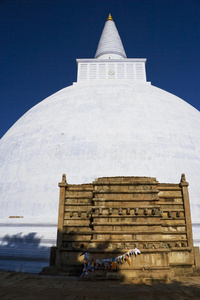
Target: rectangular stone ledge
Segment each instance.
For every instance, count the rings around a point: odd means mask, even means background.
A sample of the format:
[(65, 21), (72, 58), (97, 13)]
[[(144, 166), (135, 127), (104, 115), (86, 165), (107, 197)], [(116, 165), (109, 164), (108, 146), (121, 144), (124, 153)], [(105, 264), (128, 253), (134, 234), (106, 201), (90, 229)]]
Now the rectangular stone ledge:
[[(77, 206), (73, 208), (68, 209), (70, 208), (65, 209), (65, 213), (83, 213), (81, 214), (85, 213), (89, 213), (92, 211), (90, 210), (89, 210), (87, 206), (85, 207), (86, 206), (82, 207), (79, 207)], [(65, 215), (66, 217), (66, 214)]]
[(79, 203), (69, 204), (65, 202), (65, 206), (68, 207), (70, 206), (71, 210), (74, 209), (71, 207), (79, 207), (83, 206), (83, 207), (87, 206), (91, 207), (91, 203)]
[(72, 210), (74, 206), (74, 208), (79, 207), (87, 207), (87, 209), (92, 206), (92, 203), (91, 202), (87, 202), (83, 203), (82, 202), (78, 203), (79, 202), (71, 203), (66, 203), (65, 201), (65, 209), (71, 208), (70, 209), (72, 208)]
[(93, 206), (92, 204), (92, 209), (104, 208), (105, 209), (109, 210), (109, 208), (116, 209), (122, 208), (120, 209), (125, 210), (128, 208), (130, 208), (132, 210), (136, 208), (138, 208), (140, 211), (146, 209), (151, 210), (149, 209), (154, 209), (154, 208), (158, 210), (161, 209), (160, 205), (156, 204), (150, 205), (132, 205), (131, 207), (129, 203), (127, 207), (126, 205), (120, 206), (111, 206), (111, 207), (106, 203), (107, 204), (102, 204), (103, 201), (104, 203), (104, 200), (99, 201), (100, 203), (101, 204), (96, 205), (95, 202)]
[(90, 218), (88, 217), (89, 218), (85, 217), (64, 217), (64, 220), (67, 221), (78, 221), (83, 222), (81, 221), (86, 221), (90, 223)]
[(184, 223), (185, 225), (185, 217), (181, 217), (176, 219), (175, 218), (163, 217), (162, 220), (164, 221), (168, 221), (169, 222), (168, 225), (166, 225), (168, 223), (163, 223), (165, 227), (165, 224), (166, 226), (171, 226), (171, 223), (172, 225), (174, 221), (174, 226), (176, 226), (176, 221), (184, 221), (183, 225)]
[[(182, 235), (176, 234), (171, 235), (169, 233), (168, 236), (164, 236), (166, 235), (162, 234), (162, 240), (164, 241), (171, 242), (169, 241), (174, 242), (180, 241), (181, 242), (186, 242), (187, 240), (186, 234), (183, 233)], [(184, 234), (184, 238), (183, 236)]]
[(98, 182), (94, 181), (93, 184), (94, 187), (103, 186), (145, 186), (143, 185), (152, 186), (158, 186), (158, 182), (156, 181), (157, 182), (151, 181), (153, 182), (147, 181), (140, 181), (132, 182), (134, 181), (126, 182), (116, 182), (118, 181), (108, 182), (109, 181), (105, 182)]
[[(140, 219), (139, 221), (145, 221), (143, 222), (150, 221), (151, 223), (152, 219), (155, 221), (163, 221), (163, 227), (166, 224), (165, 221), (172, 221), (170, 225), (166, 225), (167, 226), (172, 226), (172, 225), (174, 221), (174, 226), (176, 226), (177, 222), (185, 220), (185, 218), (177, 217), (168, 217), (162, 218), (161, 216), (157, 215), (151, 215), (150, 213), (147, 215), (145, 215), (141, 213), (135, 215), (134, 213), (131, 213), (127, 215), (124, 211), (124, 214), (123, 212), (119, 214), (113, 214), (105, 213), (105, 211), (100, 212), (102, 213), (96, 214), (92, 214), (92, 217), (97, 219), (104, 218), (114, 219), (115, 218), (123, 219), (126, 218), (134, 218), (134, 221), (136, 221), (139, 219)], [(103, 207), (99, 207), (103, 209), (105, 208)], [(184, 224), (182, 223), (180, 222), (180, 224)], [(112, 222), (111, 220), (110, 222)], [(184, 223), (185, 225), (185, 222)]]
[(148, 185), (150, 184), (144, 185), (138, 185), (140, 184), (134, 185), (121, 185), (120, 183), (117, 185), (104, 185), (106, 184), (98, 185), (94, 185), (94, 189), (93, 191), (98, 193), (99, 192), (119, 192), (125, 192), (129, 193), (131, 191), (135, 192), (133, 191), (139, 192), (137, 191), (144, 192), (149, 192), (153, 191), (158, 193), (160, 191), (157, 189), (157, 185)]
[[(175, 231), (177, 232), (171, 231), (172, 232), (168, 231), (164, 232), (163, 230), (157, 230), (151, 229), (151, 231), (147, 230), (146, 231), (142, 230), (143, 231), (138, 231), (139, 229), (137, 231), (133, 231), (133, 227), (131, 225), (127, 224), (123, 224), (119, 225), (117, 224), (113, 224), (113, 226), (117, 227), (117, 226), (121, 227), (122, 226), (126, 226), (130, 227), (130, 231), (126, 229), (120, 229), (122, 234), (126, 232), (128, 232), (132, 234), (150, 234), (148, 235), (155, 234), (162, 234), (163, 236), (166, 235), (175, 235), (173, 236), (182, 235), (186, 235), (187, 232), (185, 231)], [(93, 226), (98, 227), (109, 227), (108, 225), (100, 224), (92, 224)], [(95, 230), (92, 232), (96, 232), (100, 233), (96, 227)], [(114, 230), (118, 232), (118, 229), (117, 231), (116, 228)], [(105, 232), (106, 232), (108, 233), (109, 232), (105, 230)], [(136, 227), (138, 227), (137, 225)], [(134, 227), (135, 229), (135, 226)]]
[(65, 201), (69, 200), (72, 201), (74, 199), (80, 200), (84, 199), (88, 198), (87, 199), (92, 201), (93, 197), (94, 196), (89, 197), (85, 196), (80, 196), (80, 197), (76, 195), (74, 197), (72, 196), (65, 196)]
[(182, 196), (182, 191), (159, 191), (158, 196), (161, 198), (181, 198)]
[(137, 201), (139, 200), (133, 201), (129, 200), (123, 201), (117, 200), (119, 201), (111, 200), (107, 201), (103, 200), (98, 201), (94, 200), (92, 204), (92, 205), (94, 208), (98, 208), (99, 206), (103, 206), (108, 209), (110, 208), (115, 209), (124, 208), (122, 209), (128, 208), (133, 209), (142, 207), (143, 209), (146, 208), (154, 208), (156, 205), (156, 208), (163, 208), (159, 205), (158, 205), (157, 201), (151, 200), (153, 201)]
[(185, 234), (188, 232), (185, 230), (180, 230), (172, 231), (174, 230), (163, 231), (162, 229), (162, 234), (165, 235), (172, 235), (176, 234), (174, 235), (179, 234)]
[[(114, 219), (120, 219), (116, 221), (130, 221), (129, 219), (133, 218), (132, 219), (132, 221), (136, 222), (138, 221), (143, 222), (141, 221), (148, 222), (152, 222), (152, 218), (154, 222), (158, 222), (161, 221), (161, 217), (158, 215), (150, 215), (152, 214), (145, 215), (141, 213), (139, 214), (130, 213), (130, 214), (123, 213), (117, 214), (113, 214), (105, 213), (105, 211), (101, 212), (103, 213), (94, 214), (93, 212), (92, 217), (94, 218), (98, 220), (98, 219), (102, 219), (102, 223), (103, 222), (105, 221), (103, 219), (107, 218), (110, 219), (106, 222), (112, 222), (112, 218), (114, 223)], [(125, 220), (126, 219), (128, 220)]]
[[(114, 227), (112, 231), (112, 232), (104, 230), (98, 230), (97, 226), (95, 226), (95, 228), (93, 232), (100, 234), (102, 233), (102, 231), (106, 234), (110, 233), (111, 234), (116, 234), (114, 233), (118, 232), (118, 234), (124, 234), (126, 233), (134, 235), (149, 235), (149, 236), (157, 234), (161, 235), (164, 233), (161, 231), (152, 230), (152, 232), (150, 232), (147, 230), (143, 231), (135, 230), (133, 232), (133, 228), (129, 226), (131, 228), (127, 228), (125, 227), (124, 229), (118, 228), (120, 229), (118, 230), (116, 229), (117, 226), (115, 225), (114, 224), (115, 229)], [(127, 225), (122, 225), (122, 226), (126, 226)], [(100, 229), (104, 229), (106, 228), (102, 228)], [(100, 226), (103, 227), (105, 226)], [(108, 227), (107, 225), (106, 227)], [(119, 228), (120, 226), (121, 227), (120, 225)]]
[[(63, 228), (67, 229), (66, 228), (80, 227), (80, 224), (81, 223), (77, 224), (73, 224), (69, 226), (69, 224), (65, 224), (64, 222)], [(87, 224), (83, 224), (82, 226), (81, 224), (81, 228), (84, 227), (89, 227), (89, 225)], [(88, 221), (88, 220), (87, 219), (87, 221)]]
[[(154, 226), (160, 225), (161, 227), (162, 223), (163, 222), (133, 222), (132, 221), (131, 226), (147, 226), (152, 225), (150, 226), (156, 225)], [(104, 224), (105, 223), (96, 223), (96, 225), (100, 225), (100, 226)], [(113, 225), (111, 222), (110, 225)]]
[(173, 253), (174, 251), (177, 252), (181, 251), (181, 252), (185, 251), (190, 252), (192, 251), (192, 248), (190, 247), (172, 247), (170, 248)]
[[(173, 224), (163, 223), (162, 227), (174, 227), (172, 226), (176, 227), (178, 226), (185, 227), (186, 227), (186, 224), (178, 223), (177, 222)], [(178, 220), (179, 220), (179, 219), (178, 218)]]
[(181, 190), (181, 188), (179, 184), (165, 183), (159, 183), (158, 185), (158, 189), (161, 190)]
[(171, 201), (169, 198), (163, 199), (164, 198), (159, 198), (159, 204), (163, 206), (166, 205), (182, 205), (182, 206), (184, 205), (183, 200), (182, 198), (171, 198)]
[(63, 235), (63, 239), (64, 239), (68, 240), (68, 236), (69, 238), (74, 240), (75, 243), (77, 236), (90, 236), (90, 237), (92, 236), (92, 232), (91, 228), (89, 228), (85, 230), (85, 229), (84, 227), (81, 231), (71, 230), (67, 231), (63, 230), (62, 235)]
[[(142, 245), (145, 243), (151, 244), (155, 244), (153, 240), (147, 242), (145, 241), (139, 241), (135, 239), (123, 239), (125, 240), (119, 239), (102, 241), (102, 240), (94, 238), (93, 240), (92, 238), (92, 243), (96, 243), (98, 247), (91, 247), (96, 249), (102, 249), (102, 247), (100, 248), (98, 246), (102, 244), (109, 244), (108, 248), (107, 246), (106, 248), (110, 250), (118, 250), (120, 251), (122, 249), (122, 251), (126, 252), (130, 249), (135, 248), (135, 244), (141, 251), (148, 249), (152, 249), (156, 250), (161, 249), (170, 249), (170, 247), (163, 247), (163, 248), (158, 245), (157, 245), (154, 247), (148, 247), (148, 246), (144, 248)], [(116, 244), (127, 244), (128, 242), (129, 246), (129, 247), (122, 245), (119, 247), (118, 248)], [(126, 251), (123, 250), (124, 248)], [(157, 244), (159, 243), (158, 241)]]
[(161, 208), (166, 210), (169, 209), (179, 209), (183, 211), (184, 211), (183, 207), (183, 203), (168, 203), (170, 202), (166, 203), (163, 203), (159, 201), (158, 204), (158, 206), (159, 204)]
[(150, 225), (155, 226), (159, 226), (163, 228), (165, 228), (166, 227), (161, 225), (163, 224), (162, 221), (159, 219), (161, 218), (153, 218), (153, 216), (151, 221), (151, 218), (144, 218), (132, 217), (132, 220), (128, 220), (128, 218), (119, 216), (115, 218), (108, 218), (112, 220), (107, 220), (100, 217), (100, 216), (98, 217), (92, 216), (94, 225), (100, 225), (98, 226), (105, 225), (118, 225), (118, 223), (121, 227), (122, 223), (125, 223), (126, 225), (135, 226), (148, 226)]
[(93, 198), (93, 192), (91, 191), (73, 191), (75, 192), (71, 191), (66, 191), (66, 193), (65, 197), (69, 199), (76, 198)]
[[(121, 248), (123, 249), (104, 249), (88, 248), (88, 252), (91, 253), (100, 253), (105, 254), (103, 253), (112, 254), (121, 255), (129, 251), (129, 249)], [(140, 255), (144, 254), (155, 253), (167, 253), (172, 251), (169, 249), (163, 249), (159, 248), (161, 249), (141, 249), (141, 253)], [(82, 250), (78, 249), (70, 249), (66, 252), (82, 252)], [(66, 251), (67, 248), (61, 247), (58, 249), (61, 251)]]
[[(77, 241), (71, 240), (66, 240), (68, 239), (63, 240), (63, 243), (61, 247), (63, 248), (67, 248), (66, 251), (68, 252), (69, 249), (77, 248), (78, 250), (78, 247), (80, 251), (80, 245), (83, 244), (85, 248), (85, 250), (88, 245), (89, 245), (90, 245), (90, 241), (89, 237), (85, 239), (83, 237), (80, 239), (75, 240)], [(86, 247), (85, 245), (87, 245)], [(81, 248), (82, 250), (82, 247)]]
[[(119, 214), (113, 215), (102, 213), (104, 214), (100, 214), (96, 215), (92, 214), (93, 219), (95, 219), (95, 221), (99, 223), (104, 222), (109, 222), (109, 223), (117, 221), (122, 222), (135, 222), (133, 223), (140, 222), (160, 222), (161, 220), (160, 216), (155, 216), (147, 215), (149, 216), (143, 215), (138, 215), (132, 214), (128, 215), (124, 214)], [(102, 219), (102, 221), (99, 221), (99, 219)], [(119, 220), (114, 220), (117, 219)], [(131, 219), (132, 217), (132, 221)], [(107, 219), (109, 220), (106, 220)]]
[[(167, 225), (168, 226), (181, 226), (179, 225), (183, 226), (186, 225), (185, 219), (181, 220), (180, 221), (180, 217), (178, 220), (168, 220), (169, 223), (171, 223)], [(166, 221), (165, 219), (164, 221), (163, 225), (164, 223), (163, 227), (165, 227), (166, 226), (165, 220)]]
[(170, 205), (178, 203), (179, 204), (183, 204), (183, 199), (180, 195), (180, 197), (175, 196), (177, 197), (170, 197), (160, 196), (158, 193), (159, 200), (159, 204), (160, 202), (163, 206), (166, 202), (166, 204)]
[[(72, 214), (74, 215), (66, 214), (65, 213), (64, 220), (67, 221), (81, 220), (85, 221), (83, 220), (87, 220), (89, 223), (91, 215), (90, 212), (87, 216), (86, 212), (83, 212), (79, 211), (79, 213), (75, 212), (75, 213)], [(81, 216), (78, 215), (81, 213)]]
[[(72, 236), (82, 235), (86, 236), (87, 235), (91, 236), (92, 231), (88, 231), (76, 232), (72, 232), (72, 231), (67, 233), (63, 232), (63, 235), (71, 236), (70, 237), (72, 240)], [(73, 241), (75, 241), (74, 239)]]
[(77, 207), (86, 207), (88, 211), (88, 208), (91, 208), (92, 205), (93, 204), (88, 202), (84, 203), (75, 203), (77, 202), (73, 203), (66, 203), (65, 201), (65, 209), (69, 209), (74, 210), (72, 209), (77, 209)]
[(147, 199), (141, 200), (136, 200), (138, 199), (133, 200), (127, 199), (129, 200), (118, 200), (112, 199), (108, 200), (100, 199), (93, 199), (93, 206), (97, 208), (102, 205), (106, 208), (121, 208), (126, 209), (124, 208), (129, 208), (133, 209), (142, 207), (144, 210), (144, 206), (146, 208), (150, 207), (151, 208), (156, 206), (157, 208), (161, 208), (163, 207), (159, 205), (157, 200), (145, 200)]
[(182, 263), (176, 263), (178, 264), (172, 263), (174, 264), (169, 263), (170, 267), (172, 268), (181, 267), (186, 268), (187, 267), (191, 267), (195, 265), (192, 263), (184, 263), (180, 264)]
[(66, 213), (63, 219), (64, 220), (74, 220), (72, 221), (77, 220), (90, 220), (90, 214), (89, 212), (87, 217), (87, 213), (84, 211), (80, 211), (80, 210), (78, 211), (72, 211), (73, 213), (73, 215)]
[[(142, 231), (138, 232), (139, 231), (122, 230), (123, 231), (112, 230), (111, 232), (107, 230), (93, 230), (92, 233), (95, 234), (99, 234), (103, 235), (103, 234), (112, 236), (113, 235), (121, 235), (125, 234), (138, 235), (136, 234), (141, 235), (142, 233)], [(146, 232), (151, 236), (154, 235), (154, 231), (152, 234), (149, 234), (151, 232)], [(162, 232), (158, 232), (158, 234), (162, 235)], [(163, 241), (163, 239), (159, 239), (162, 241)]]
[(176, 198), (170, 197), (172, 198), (166, 197), (167, 198), (160, 197), (159, 199), (159, 203), (162, 205), (166, 204), (165, 203), (170, 205), (171, 204), (178, 204), (183, 205), (183, 199), (179, 197), (174, 197)]
[(74, 205), (78, 204), (81, 205), (79, 204), (87, 205), (87, 204), (91, 205), (92, 201), (92, 198), (80, 198), (78, 199), (74, 198), (72, 199), (65, 199), (65, 204), (68, 205)]
[[(98, 245), (97, 246), (89, 248), (89, 252), (91, 248), (94, 249), (103, 251), (104, 250), (115, 251), (119, 251), (123, 253), (125, 253), (131, 249), (135, 248), (135, 244), (140, 249), (141, 253), (155, 253), (159, 252), (163, 253), (180, 253), (179, 249), (180, 250), (181, 249), (181, 253), (185, 252), (190, 253), (191, 251), (179, 248), (176, 250), (172, 250), (172, 248), (170, 247), (166, 247), (158, 245), (154, 246), (151, 245), (155, 243), (152, 241), (148, 242), (148, 245), (144, 247), (143, 244), (147, 243), (146, 242), (130, 241), (117, 241), (117, 240), (113, 242), (107, 241), (107, 243), (110, 245), (107, 247), (99, 247), (102, 243), (101, 241), (97, 240), (93, 240), (91, 241)], [(129, 247), (127, 247), (123, 245), (122, 246), (118, 248), (116, 244), (121, 244), (119, 243), (124, 244), (128, 243), (129, 245)], [(103, 244), (105, 245), (106, 243), (105, 241)]]
[[(148, 224), (144, 222), (140, 223), (134, 223), (136, 222), (129, 223), (127, 222), (123, 223), (119, 221), (120, 222), (112, 222), (106, 223), (100, 222), (96, 222), (96, 220), (93, 220), (94, 223), (90, 224), (94, 227), (98, 229), (97, 230), (104, 227), (108, 228), (109, 231), (110, 229), (111, 231), (112, 227), (118, 228), (122, 228), (124, 225), (124, 230), (125, 228), (125, 227), (130, 228), (132, 230), (141, 230), (139, 231), (145, 230), (145, 229), (150, 231), (148, 232), (152, 232), (149, 230), (149, 225)], [(164, 231), (162, 228), (161, 224), (153, 224), (152, 226), (152, 230), (154, 230), (154, 228), (160, 228), (157, 230), (160, 230), (162, 232), (171, 232), (169, 231)]]
[(86, 232), (91, 235), (92, 233), (91, 229), (89, 227), (88, 230), (85, 230), (85, 228), (80, 228), (82, 229), (77, 230), (77, 228), (74, 228), (72, 231), (72, 229), (64, 231), (63, 230), (63, 235), (69, 235), (73, 236), (82, 235), (86, 235)]
[[(171, 267), (163, 266), (156, 266), (154, 267), (145, 265), (143, 266), (133, 266), (132, 270), (145, 271), (167, 271), (171, 270)], [(152, 280), (152, 277), (150, 277), (148, 278)], [(161, 279), (161, 278), (162, 277), (158, 278)]]
[(89, 236), (85, 235), (87, 236), (80, 236), (76, 237), (76, 240), (72, 239), (63, 238), (65, 239), (61, 240), (66, 243), (71, 243), (80, 242), (78, 243), (85, 242), (89, 242), (90, 244), (91, 240), (91, 236), (87, 235)]
[(174, 208), (166, 208), (162, 207), (163, 212), (184, 212), (184, 209)]
[[(113, 244), (120, 243), (124, 243), (124, 244), (128, 243), (132, 245), (137, 244), (139, 244), (139, 247), (143, 247), (140, 249), (157, 249), (161, 248), (166, 249), (176, 248), (175, 242), (181, 244), (177, 247), (183, 247), (181, 248), (185, 249), (185, 247), (188, 247), (187, 242), (187, 240), (182, 240), (178, 239), (174, 240), (164, 240), (158, 237), (160, 236), (159, 234), (157, 238), (152, 235), (151, 238), (146, 236), (140, 237), (143, 239), (138, 239), (137, 235), (136, 234), (134, 238), (130, 236), (132, 235), (130, 234), (126, 233), (120, 235), (114, 234), (111, 236), (109, 236), (101, 234), (97, 234), (93, 235), (93, 237), (92, 241), (98, 243), (98, 244), (107, 243)], [(148, 246), (150, 245), (141, 246), (141, 244), (162, 244), (164, 245)], [(186, 243), (186, 245), (182, 246), (181, 243)]]
[[(157, 234), (159, 237), (156, 238), (156, 236), (152, 234), (153, 235), (149, 235), (150, 238), (147, 237), (142, 239), (142, 235), (141, 232), (137, 233), (133, 233), (128, 231), (118, 232), (119, 231), (114, 231), (111, 233), (107, 231), (108, 232), (93, 232), (92, 230), (92, 234), (96, 236), (99, 236), (100, 234), (100, 238), (94, 238), (93, 241), (104, 242), (109, 242), (109, 241), (113, 243), (116, 242), (132, 242), (136, 243), (155, 242), (170, 243), (175, 242), (179, 243), (183, 242), (187, 242), (187, 238), (181, 239), (182, 238), (172, 239), (164, 239), (160, 237), (161, 233)], [(129, 237), (129, 241), (127, 237), (125, 237), (123, 238), (124, 235), (131, 236), (135, 235), (135, 238)], [(121, 234), (120, 240), (116, 239), (115, 240), (115, 236), (118, 236), (118, 239)], [(138, 239), (138, 236), (141, 236), (141, 239)], [(103, 237), (102, 239), (102, 236), (106, 236), (108, 237)], [(188, 246), (182, 248), (184, 248), (184, 249)], [(114, 239), (113, 237), (114, 235)]]
[[(116, 218), (114, 217), (122, 218), (126, 218), (124, 217), (131, 218), (129, 217), (136, 218), (144, 218), (145, 220), (146, 221), (149, 217), (149, 219), (153, 219), (152, 218), (160, 220), (161, 218), (161, 217), (158, 213), (153, 215), (152, 214), (151, 212), (148, 212), (148, 214), (144, 214), (144, 212), (140, 210), (135, 214), (135, 208), (131, 208), (130, 207), (130, 212), (128, 215), (126, 212), (126, 208), (122, 209), (119, 213), (118, 208), (112, 208), (114, 212), (112, 213), (114, 214), (109, 213), (108, 208), (108, 207), (103, 206), (99, 206), (95, 208), (97, 209), (93, 209), (93, 213), (95, 211), (93, 214), (93, 217), (100, 217), (105, 218), (103, 217)], [(134, 210), (132, 211), (131, 211), (132, 209)], [(101, 209), (100, 211), (98, 210)], [(116, 213), (117, 210), (118, 212)]]
[(186, 232), (180, 233), (181, 232), (174, 233), (166, 232), (162, 232), (162, 239), (165, 240), (169, 241), (169, 240), (173, 241), (178, 239), (178, 240), (182, 241), (186, 241), (187, 239)]
[(88, 196), (84, 195), (80, 196), (77, 197), (76, 195), (72, 196), (65, 195), (65, 200), (70, 200), (70, 201), (78, 199), (76, 200), (92, 200), (93, 198), (93, 193), (92, 196)]
[(158, 184), (158, 181), (153, 177), (135, 177), (129, 176), (131, 177), (106, 177), (96, 178), (94, 182), (93, 180), (93, 185), (103, 184), (107, 185), (108, 184), (115, 184), (119, 185), (124, 184)]
[(78, 226), (82, 226), (80, 227), (84, 226), (88, 226), (89, 228), (90, 224), (89, 220), (85, 219), (86, 220), (82, 219), (78, 220), (77, 219), (75, 220), (65, 220), (64, 222), (63, 229), (64, 231), (64, 228), (69, 226), (71, 227)]
[(136, 225), (140, 225), (140, 223), (144, 224), (144, 223), (148, 224), (150, 223), (155, 225), (155, 221), (157, 225), (158, 224), (162, 224), (159, 216), (145, 216), (125, 215), (118, 215), (114, 216), (108, 215), (92, 215), (93, 219), (93, 222), (100, 224), (104, 224), (106, 222), (111, 224), (115, 222), (128, 222), (135, 226)]
[(94, 191), (94, 195), (99, 194), (116, 194), (114, 195), (118, 194), (123, 195), (128, 194), (126, 195), (132, 194), (130, 195), (134, 194), (138, 194), (142, 195), (145, 194), (143, 195), (148, 194), (155, 194), (157, 195), (159, 191), (157, 190), (140, 190), (124, 191), (116, 191), (112, 190), (114, 191)]
[(67, 191), (74, 191), (72, 192), (76, 191), (74, 192), (79, 191), (84, 191), (82, 192), (89, 191), (93, 191), (93, 185), (90, 184), (86, 185), (88, 184), (84, 185), (71, 185), (71, 184), (67, 186)]
[[(147, 215), (149, 216), (139, 215), (132, 214), (128, 215), (124, 214), (120, 215), (119, 214), (115, 215), (106, 214), (98, 215), (92, 214), (93, 219), (95, 219), (97, 223), (105, 222), (103, 219), (109, 219), (111, 219), (106, 222), (109, 222), (115, 222), (111, 220), (114, 219), (132, 219), (130, 218), (134, 219), (135, 224), (138, 220), (139, 218), (139, 222), (143, 221), (144, 222), (152, 222), (152, 218), (155, 223), (155, 221), (160, 222), (160, 216), (155, 216)], [(99, 221), (98, 219), (102, 219), (102, 220), (103, 221)], [(121, 220), (117, 220), (120, 222), (121, 222)], [(129, 220), (126, 221), (129, 222)], [(125, 221), (127, 220), (122, 220)]]
[[(139, 194), (132, 194), (134, 193), (126, 194), (121, 194), (123, 193), (115, 194), (111, 193), (109, 194), (103, 193), (102, 192), (101, 197), (93, 197), (92, 200), (94, 201), (98, 200), (111, 201), (119, 201), (123, 202), (130, 201), (159, 201), (159, 199), (157, 196), (157, 194), (155, 195), (149, 193), (147, 194), (142, 195), (138, 193)], [(98, 195), (100, 195), (99, 193)]]
[(94, 186), (94, 193), (104, 192), (107, 193), (115, 192), (120, 193), (118, 192), (126, 193), (130, 193), (130, 191), (135, 192), (141, 192), (141, 193), (145, 192), (145, 193), (149, 192), (153, 192), (158, 193), (159, 191), (156, 185), (122, 185), (118, 184), (120, 185), (102, 185)]
[(82, 236), (80, 235), (86, 236), (86, 233), (91, 236), (92, 235), (92, 231), (91, 230), (87, 230), (87, 231), (83, 229), (84, 230), (78, 231), (75, 230), (71, 231), (73, 230), (68, 231), (64, 232), (66, 231), (63, 232), (63, 236), (71, 236), (72, 239), (72, 237), (75, 238), (74, 242), (75, 240), (76, 242), (76, 237), (78, 236)]
[(160, 208), (164, 211), (179, 211), (183, 212), (184, 211), (183, 206), (182, 204), (168, 204), (164, 205), (166, 204), (163, 205), (159, 203)]
[[(164, 238), (163, 240), (160, 233), (155, 234), (157, 233), (151, 235), (147, 234), (134, 233), (130, 232), (126, 230), (122, 232), (119, 232), (115, 230), (112, 231), (114, 231), (112, 234), (108, 232), (92, 234), (94, 239), (100, 241), (98, 242), (104, 241), (109, 242), (117, 242), (115, 241), (127, 242), (128, 240), (132, 242), (157, 242), (155, 241), (159, 242), (160, 241), (165, 242)], [(169, 240), (172, 242), (180, 241), (180, 239), (175, 239), (177, 240)]]
[[(108, 231), (103, 232), (103, 233), (99, 231), (95, 228), (95, 232), (94, 234), (100, 235), (104, 234), (119, 235), (132, 235), (139, 236), (143, 239), (140, 241), (143, 241), (144, 237), (145, 236), (154, 237), (154, 239), (157, 234), (160, 238), (159, 240), (160, 240), (163, 233), (164, 232), (158, 231), (152, 231), (151, 233), (148, 231), (132, 231), (130, 228), (130, 231), (126, 228), (121, 231), (116, 230), (116, 228), (113, 229), (111, 233)], [(162, 240), (165, 241), (165, 237), (162, 237)], [(179, 237), (178, 240), (184, 240)], [(177, 240), (177, 237), (175, 237), (173, 238)], [(173, 239), (169, 239), (172, 241), (173, 241)], [(186, 238), (185, 239), (186, 241)]]
[[(92, 217), (97, 220), (95, 221), (98, 222), (116, 222), (120, 221), (127, 222), (135, 222), (133, 223), (140, 222), (161, 222), (162, 220), (160, 216), (158, 215), (151, 215), (137, 214), (131, 213), (127, 215), (126, 213), (114, 214), (105, 213), (105, 211), (103, 211), (103, 212), (99, 214), (100, 213), (96, 214), (92, 213)], [(99, 219), (102, 219), (102, 221), (99, 221)], [(119, 220), (114, 220), (117, 219)], [(106, 220), (107, 219), (109, 220)]]
[[(97, 222), (92, 222), (91, 225), (94, 226), (128, 226), (132, 228), (136, 226), (141, 226), (141, 224), (134, 222), (128, 222), (120, 221), (122, 222), (118, 221), (120, 222), (103, 222), (105, 223)], [(147, 226), (150, 225), (146, 222), (142, 223), (143, 226)], [(158, 223), (155, 226), (155, 224), (154, 222), (155, 227), (157, 225), (160, 225), (161, 231), (162, 231), (161, 223), (156, 222)], [(150, 233), (151, 231), (152, 230), (147, 231)], [(151, 225), (153, 225), (152, 222)]]

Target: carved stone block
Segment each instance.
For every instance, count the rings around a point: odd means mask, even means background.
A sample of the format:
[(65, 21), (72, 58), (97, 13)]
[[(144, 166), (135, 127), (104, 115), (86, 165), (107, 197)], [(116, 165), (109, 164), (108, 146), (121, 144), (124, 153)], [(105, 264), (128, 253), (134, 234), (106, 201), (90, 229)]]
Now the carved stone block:
[(118, 213), (120, 215), (122, 215), (122, 208), (119, 208)]

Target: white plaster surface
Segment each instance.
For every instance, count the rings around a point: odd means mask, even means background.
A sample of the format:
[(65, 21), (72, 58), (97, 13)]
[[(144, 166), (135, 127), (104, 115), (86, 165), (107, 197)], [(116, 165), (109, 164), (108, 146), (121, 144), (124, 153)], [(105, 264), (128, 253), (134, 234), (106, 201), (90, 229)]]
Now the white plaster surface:
[[(186, 179), (189, 183), (189, 190), (193, 224), (197, 224), (195, 228), (195, 243), (199, 244), (200, 236), (199, 231), (200, 215), (200, 112), (181, 99), (165, 91), (145, 83), (122, 81), (113, 81), (78, 83), (63, 89), (41, 102), (30, 110), (16, 122), (0, 141), (0, 196), (1, 206), (0, 215), (1, 221), (0, 238), (2, 242), (6, 234), (11, 236), (21, 233), (27, 235), (34, 232), (40, 240), (39, 246), (43, 247), (45, 243), (49, 247), (55, 243), (59, 196), (58, 182), (61, 181), (62, 174), (66, 173), (68, 183), (88, 183), (94, 181), (96, 177), (111, 176), (149, 176), (156, 177), (159, 182), (170, 183), (179, 183), (182, 172), (186, 174)], [(24, 216), (20, 219), (10, 219), (9, 216)]]
[(105, 25), (102, 32), (95, 56), (95, 58), (102, 59), (117, 59), (126, 58), (126, 54), (120, 37), (117, 29), (114, 22), (115, 21), (109, 20), (105, 23)]

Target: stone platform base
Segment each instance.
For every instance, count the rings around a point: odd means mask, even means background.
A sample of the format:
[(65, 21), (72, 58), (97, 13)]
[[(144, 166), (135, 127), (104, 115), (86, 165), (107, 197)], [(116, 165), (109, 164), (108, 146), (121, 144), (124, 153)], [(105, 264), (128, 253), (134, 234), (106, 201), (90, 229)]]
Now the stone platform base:
[[(130, 280), (136, 282), (141, 282), (145, 281), (150, 280), (169, 281), (175, 278), (175, 274), (173, 269), (168, 267), (164, 268), (147, 268), (139, 269), (107, 270), (96, 270), (92, 272), (90, 272), (82, 278), (84, 279), (89, 280), (95, 279), (110, 280), (118, 280), (123, 281)], [(71, 276), (75, 276), (79, 277), (82, 273), (82, 268), (74, 270), (65, 268), (61, 269), (62, 268), (50, 267), (45, 267), (40, 274), (43, 275)]]

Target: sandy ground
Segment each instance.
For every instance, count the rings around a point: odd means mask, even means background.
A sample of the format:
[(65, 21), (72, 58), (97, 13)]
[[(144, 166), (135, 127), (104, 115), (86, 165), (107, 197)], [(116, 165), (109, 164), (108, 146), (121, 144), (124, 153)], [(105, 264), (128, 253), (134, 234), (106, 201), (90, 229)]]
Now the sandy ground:
[(57, 300), (70, 299), (83, 300), (102, 299), (111, 300), (126, 299), (147, 300), (159, 299), (166, 300), (170, 299), (179, 300), (185, 299), (196, 300), (200, 300), (200, 277), (180, 278), (177, 282), (165, 283), (161, 282), (140, 284), (136, 284), (129, 282), (122, 282), (109, 280), (105, 281), (100, 280), (96, 281), (92, 281), (86, 278), (80, 281), (75, 277), (53, 276), (36, 275), (34, 274), (0, 271), (0, 299), (3, 300), (37, 300), (55, 299)]

